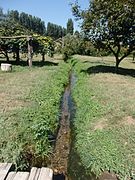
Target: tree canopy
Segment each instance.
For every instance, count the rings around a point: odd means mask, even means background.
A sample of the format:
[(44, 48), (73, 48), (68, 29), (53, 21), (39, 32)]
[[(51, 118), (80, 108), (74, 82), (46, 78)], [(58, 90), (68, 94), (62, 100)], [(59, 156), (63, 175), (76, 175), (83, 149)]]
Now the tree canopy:
[[(25, 35), (30, 35), (30, 31), (24, 27), (22, 26), (12, 19), (7, 19), (9, 18), (2, 20), (1, 19), (0, 26), (0, 37), (2, 36), (16, 36), (20, 35), (18, 36)], [(23, 47), (24, 43), (26, 44), (26, 39), (24, 42), (24, 39), (2, 39), (0, 38), (0, 53), (1, 53), (7, 58), (7, 62), (9, 60), (8, 55), (9, 52), (11, 52), (15, 53), (16, 61), (19, 61), (19, 49)]]
[(46, 30), (44, 21), (43, 21), (38, 17), (33, 16), (23, 12), (21, 13), (20, 13), (16, 10), (10, 10), (12, 11), (8, 11), (7, 17), (9, 17), (9, 18), (14, 20), (26, 28), (33, 31), (34, 32), (39, 34), (44, 35), (46, 34)]
[(132, 52), (135, 48), (135, 1), (133, 0), (92, 0), (94, 1), (89, 1), (89, 5), (87, 9), (83, 10), (82, 11), (78, 3), (72, 5), (72, 10), (77, 19), (82, 19), (82, 29), (84, 32), (87, 38), (91, 40), (98, 48), (102, 47), (108, 49), (112, 52), (116, 59), (116, 71), (118, 70), (118, 66), (120, 62)]
[(68, 19), (67, 26), (67, 35), (68, 33), (72, 35), (73, 35), (74, 31), (74, 25), (72, 19)]
[(62, 37), (66, 35), (66, 29), (61, 26), (48, 22), (47, 26), (47, 30), (46, 35), (51, 37), (55, 39), (61, 38)]

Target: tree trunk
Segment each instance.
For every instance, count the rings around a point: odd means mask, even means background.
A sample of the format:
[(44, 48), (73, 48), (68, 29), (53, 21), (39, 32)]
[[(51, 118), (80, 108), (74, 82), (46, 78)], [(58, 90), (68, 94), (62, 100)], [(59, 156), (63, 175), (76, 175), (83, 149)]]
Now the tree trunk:
[(45, 53), (42, 53), (42, 62), (46, 61), (45, 60)]
[(133, 52), (133, 62), (135, 58), (135, 52)]
[(120, 60), (116, 58), (116, 64), (115, 69), (115, 73), (118, 73), (118, 69), (120, 62)]
[(33, 37), (27, 37), (28, 45), (28, 63), (29, 67), (32, 67), (32, 61), (33, 51), (32, 38)]
[(5, 56), (7, 60), (8, 63), (9, 61), (9, 59), (7, 51), (5, 52)]
[(17, 48), (15, 54), (16, 52), (16, 62), (18, 63), (20, 59), (19, 52), (19, 48)]

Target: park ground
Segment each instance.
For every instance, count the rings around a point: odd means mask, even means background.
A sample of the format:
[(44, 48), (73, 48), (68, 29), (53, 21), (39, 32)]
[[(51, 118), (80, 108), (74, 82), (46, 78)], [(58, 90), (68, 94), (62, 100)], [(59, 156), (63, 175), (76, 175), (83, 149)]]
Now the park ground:
[[(76, 140), (73, 146), (77, 153), (76, 156), (80, 155), (79, 156), (81, 164), (80, 170), (83, 166), (86, 169), (87, 173), (91, 172), (93, 174), (99, 175), (103, 171), (108, 171), (117, 174), (117, 177), (121, 179), (130, 179), (131, 176), (134, 180), (135, 166), (135, 106), (135, 64), (130, 57), (121, 62), (119, 70), (119, 74), (115, 74), (115, 61), (113, 57), (95, 57), (79, 56), (75, 56), (74, 64), (74, 68), (78, 78), (77, 84), (74, 88), (73, 93), (74, 100), (76, 104), (76, 115), (74, 121), (74, 125), (75, 133)], [(82, 173), (76, 172), (78, 171), (73, 171), (74, 179), (78, 177), (78, 173), (81, 178), (79, 179), (89, 179)], [(71, 157), (71, 161), (73, 160)]]
[[(28, 163), (32, 165), (36, 165), (44, 159), (48, 162), (48, 157), (51, 153), (52, 150), (48, 141), (48, 137), (52, 136), (56, 133), (58, 124), (59, 111), (61, 95), (64, 90), (64, 86), (68, 83), (68, 73), (72, 64), (76, 77), (76, 83), (72, 91), (72, 95), (76, 106), (76, 113), (72, 122), (73, 126), (73, 135), (74, 139), (72, 144), (71, 155), (71, 161), (74, 162), (69, 171), (72, 177), (77, 180), (81, 179), (85, 180), (87, 175), (92, 173), (98, 176), (100, 175), (102, 171), (108, 171), (116, 174), (121, 179), (130, 179), (130, 177), (135, 178), (135, 103), (135, 64), (130, 57), (121, 62), (120, 67), (119, 74), (115, 74), (115, 62), (113, 57), (96, 57), (80, 56), (76, 55), (70, 61), (70, 63), (64, 63), (60, 60), (55, 60), (57, 64), (52, 60), (52, 65), (49, 63), (44, 66), (40, 67), (35, 66), (31, 69), (25, 66), (13, 66), (13, 72), (9, 73), (4, 73), (0, 71), (0, 141), (0, 161), (13, 161), (18, 168), (27, 169)], [(84, 168), (86, 174), (84, 174), (80, 171), (79, 166)], [(78, 157), (75, 162), (74, 157)], [(32, 162), (29, 161), (32, 156)], [(43, 137), (45, 141), (42, 141)], [(46, 142), (46, 148), (44, 148)]]

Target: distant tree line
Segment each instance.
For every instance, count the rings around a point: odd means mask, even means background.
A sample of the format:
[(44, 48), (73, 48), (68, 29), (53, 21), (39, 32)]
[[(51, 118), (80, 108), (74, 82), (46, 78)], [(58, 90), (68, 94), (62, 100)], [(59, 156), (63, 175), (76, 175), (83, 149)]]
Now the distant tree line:
[(66, 30), (67, 29), (63, 27), (52, 23), (48, 22), (47, 26), (47, 30), (46, 35), (51, 37), (55, 39), (61, 38), (61, 37), (65, 36), (67, 32)]
[(30, 30), (31, 30), (36, 33), (43, 35), (45, 35), (46, 31), (45, 25), (44, 21), (43, 21), (38, 17), (33, 16), (23, 12), (21, 13), (20, 13), (16, 10), (10, 10), (12, 11), (8, 11), (7, 16), (8, 17), (14, 20), (20, 24), (21, 25)]
[[(7, 12), (7, 18), (13, 19), (14, 20), (24, 27), (31, 31), (32, 31), (41, 35), (49, 36), (53, 38), (53, 39), (57, 39), (63, 37), (67, 34), (70, 33), (72, 35), (73, 35), (74, 29), (74, 27), (72, 19), (68, 19), (67, 26), (67, 28), (65, 28), (59, 25), (49, 22), (48, 22), (47, 27), (46, 29), (45, 22), (43, 21), (38, 17), (33, 16), (28, 14), (24, 12), (19, 13), (17, 10), (12, 10)], [(2, 9), (1, 7), (0, 14), (2, 14)]]
[(68, 34), (69, 34), (73, 35), (74, 31), (74, 25), (72, 19), (68, 19), (67, 24), (67, 28), (65, 28), (56, 24), (54, 24), (50, 22), (48, 22), (47, 26), (46, 35), (51, 37), (55, 39), (55, 40), (66, 36)]
[(68, 19), (67, 26), (67, 34), (69, 34), (73, 35), (74, 31), (74, 25), (72, 19), (70, 19), (72, 18)]

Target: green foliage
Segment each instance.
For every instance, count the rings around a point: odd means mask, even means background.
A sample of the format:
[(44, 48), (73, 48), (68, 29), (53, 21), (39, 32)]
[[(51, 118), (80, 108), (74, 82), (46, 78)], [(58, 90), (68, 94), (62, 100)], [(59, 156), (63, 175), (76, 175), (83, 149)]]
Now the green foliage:
[(47, 36), (53, 37), (51, 38), (57, 39), (62, 37), (66, 35), (66, 29), (61, 26), (48, 22), (47, 27), (47, 34), (46, 32)]
[(8, 11), (8, 13), (7, 17), (9, 17), (11, 19), (15, 21), (26, 28), (27, 29), (36, 33), (43, 35), (45, 35), (46, 31), (44, 22), (39, 18), (28, 14), (23, 12), (21, 13), (20, 13), (16, 10), (10, 10), (12, 11)]
[[(64, 90), (64, 86), (68, 81), (68, 74), (70, 66), (66, 64), (62, 64), (54, 71), (48, 69), (49, 77), (48, 75), (47, 81), (43, 81), (43, 83), (38, 86), (34, 90), (30, 95), (31, 96), (26, 97), (27, 101), (32, 101), (33, 105), (26, 108), (16, 109), (18, 110), (10, 112), (6, 117), (2, 113), (0, 120), (0, 150), (0, 161), (11, 162), (15, 163), (16, 167), (22, 169), (27, 169), (31, 166), (39, 165), (44, 165), (46, 164), (50, 154), (52, 151), (52, 146), (51, 139), (55, 137), (57, 131), (59, 120), (59, 109), (60, 105), (61, 95)], [(36, 69), (31, 70), (35, 71)]]
[(74, 31), (74, 27), (72, 19), (68, 19), (67, 26), (67, 34), (69, 34), (73, 35)]
[(64, 42), (62, 42), (61, 53), (63, 54), (63, 58), (65, 61), (69, 59), (68, 58), (75, 54), (86, 55), (96, 56), (97, 54), (97, 50), (90, 41), (84, 40), (82, 36), (80, 34), (76, 34), (72, 35), (71, 34), (67, 34), (62, 40)]
[[(135, 5), (134, 0), (125, 0), (124, 3), (122, 1), (116, 0), (109, 0), (111, 1), (103, 0), (97, 0), (93, 1), (90, 1), (89, 4), (88, 8), (85, 10), (80, 10), (80, 8), (78, 4), (73, 5), (72, 8), (74, 14), (77, 18), (82, 19), (82, 29), (84, 32), (87, 38), (91, 39), (96, 47), (99, 49), (102, 48), (108, 50), (112, 52), (116, 59), (116, 68), (118, 68), (119, 63), (135, 49), (135, 15), (134, 11)], [(124, 52), (123, 53), (122, 48), (126, 48)]]
[[(24, 49), (25, 52), (26, 50), (27, 42), (25, 37), (25, 41), (24, 39), (0, 39), (0, 51), (7, 59), (8, 60), (9, 60), (8, 55), (9, 52), (12, 52), (16, 54), (16, 60), (19, 60), (19, 51), (20, 49)], [(0, 24), (0, 36), (9, 36), (9, 37), (13, 36), (24, 35), (28, 35), (31, 33), (28, 30), (19, 24), (17, 23), (13, 20), (5, 19), (7, 20), (2, 21)]]
[(36, 38), (36, 34), (33, 40), (33, 49), (36, 54), (40, 53), (42, 56), (42, 60), (44, 60), (44, 55), (47, 54), (52, 57), (54, 52), (54, 46), (53, 41), (51, 37), (39, 36), (39, 34)]
[[(30, 36), (28, 35), (34, 36), (33, 41), (33, 47), (34, 53), (38, 54), (39, 52), (42, 56), (42, 59), (44, 62), (45, 58), (45, 54), (47, 54), (51, 57), (53, 57), (54, 51), (54, 45), (51, 37), (55, 38), (56, 39), (65, 35), (66, 34), (66, 30), (60, 26), (50, 23), (48, 23), (47, 31), (48, 37), (44, 36), (46, 33), (45, 34), (45, 29), (44, 22), (39, 18), (34, 17), (23, 12), (19, 14), (19, 12), (15, 10), (10, 11), (9, 10), (7, 15), (3, 14), (2, 9), (1, 11), (1, 15), (2, 19), (0, 19), (1, 23), (0, 24), (0, 36), (10, 36), (8, 37), (17, 36), (22, 36), (20, 35)], [(9, 60), (8, 53), (13, 53), (15, 58), (16, 58), (16, 61), (19, 61), (19, 51), (21, 51), (21, 53), (26, 53), (28, 50), (28, 43), (26, 38), (20, 38), (16, 39), (0, 39), (0, 53), (2, 53), (6, 58), (8, 62)], [(34, 32), (38, 33), (39, 34), (34, 34)], [(2, 18), (7, 17), (4, 19)]]
[(79, 43), (79, 39), (75, 38), (76, 37), (70, 34), (67, 34), (63, 39), (63, 45), (64, 43), (62, 50), (63, 58), (65, 61), (68, 60), (68, 59), (71, 55), (76, 54), (77, 48), (77, 44)]
[[(33, 47), (34, 53), (38, 54), (39, 53), (44, 57), (45, 54), (47, 54), (51, 56), (53, 56), (54, 48), (52, 39), (49, 37), (42, 36), (37, 34), (34, 34), (27, 29), (16, 22), (17, 21), (11, 20), (5, 20), (7, 21), (3, 21), (0, 25), (0, 36), (8, 36), (10, 37), (15, 36), (28, 35), (32, 35), (34, 36), (33, 43)], [(16, 39), (0, 39), (0, 49), (1, 53), (5, 55), (7, 58), (7, 60), (9, 60), (8, 55), (9, 52), (11, 52), (15, 53), (16, 60), (18, 61), (19, 59), (19, 51), (21, 51), (23, 53), (27, 53), (28, 49), (28, 43), (26, 38), (20, 38)]]

